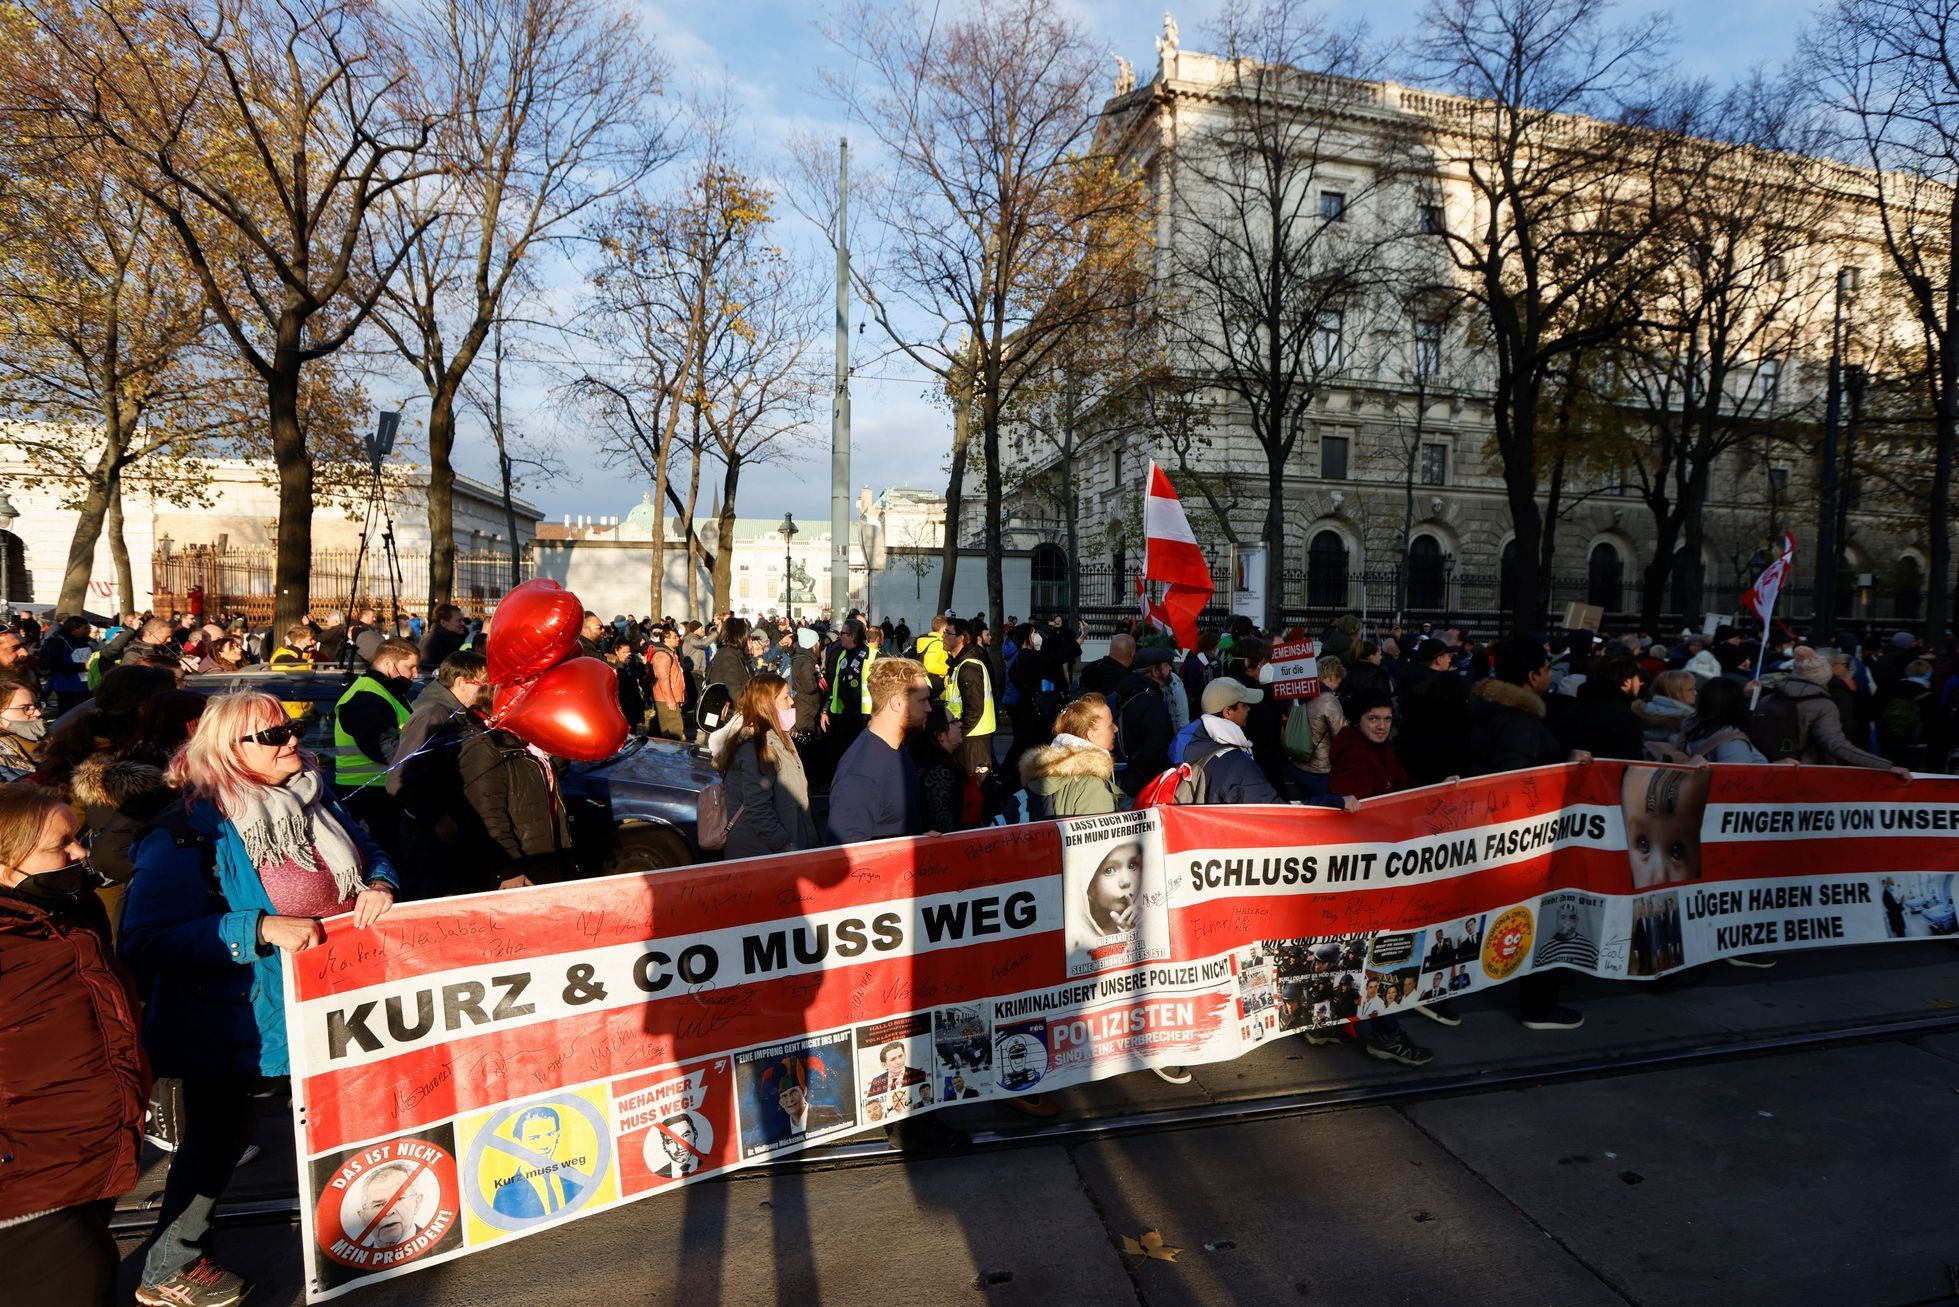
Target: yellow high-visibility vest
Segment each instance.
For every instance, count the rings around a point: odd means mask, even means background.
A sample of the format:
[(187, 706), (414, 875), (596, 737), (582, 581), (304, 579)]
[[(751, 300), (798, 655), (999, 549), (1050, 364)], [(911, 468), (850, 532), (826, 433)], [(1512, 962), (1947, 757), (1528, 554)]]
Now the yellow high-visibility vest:
[(983, 708), (979, 724), (968, 732), (969, 736), (988, 735), (996, 731), (996, 710), (990, 683), (990, 672), (985, 658), (976, 653), (962, 656), (958, 663), (950, 668), (942, 698), (951, 717), (955, 720), (961, 719), (963, 712), (963, 697), (959, 684), (958, 669), (969, 662), (978, 665), (982, 672)]

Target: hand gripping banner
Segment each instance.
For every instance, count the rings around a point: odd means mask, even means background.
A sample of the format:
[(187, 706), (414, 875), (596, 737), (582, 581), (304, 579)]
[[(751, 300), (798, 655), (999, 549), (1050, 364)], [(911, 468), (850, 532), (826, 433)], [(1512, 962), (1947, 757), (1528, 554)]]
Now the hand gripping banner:
[(1954, 935), (1959, 781), (1830, 768), (1674, 767), (1597, 763), (1506, 774), (1369, 800), (1355, 813), (1300, 807), (1179, 807), (850, 847), (402, 905), (365, 932), (337, 918), (324, 944), (287, 958), (286, 984), (310, 1300), (316, 1301), (697, 1180), (945, 1105), (1047, 1091), (1157, 1065), (1218, 1063), (1301, 1029), (1383, 1014), (1554, 967), (1637, 981), (1740, 953)]

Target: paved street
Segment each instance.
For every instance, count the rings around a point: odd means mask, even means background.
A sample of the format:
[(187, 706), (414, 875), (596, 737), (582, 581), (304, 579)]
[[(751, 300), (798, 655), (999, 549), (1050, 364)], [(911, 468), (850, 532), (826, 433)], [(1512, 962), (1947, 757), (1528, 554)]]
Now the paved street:
[[(593, 1302), (729, 1307), (766, 1304), (1226, 1304), (1318, 1302), (1350, 1307), (1476, 1303), (1583, 1305), (1912, 1304), (1949, 1301), (1959, 1260), (1959, 1188), (1951, 1128), (1959, 1085), (1959, 1033), (1889, 1036), (1749, 1054), (1743, 1043), (1864, 1023), (1935, 1019), (1959, 1004), (1959, 951), (1940, 943), (1793, 956), (1772, 972), (1715, 967), (1703, 984), (1667, 992), (1587, 981), (1572, 988), (1591, 1019), (1569, 1036), (1524, 1033), (1503, 1008), (1504, 991), (1478, 996), (1460, 1029), (1414, 1028), (1439, 1056), (1420, 1073), (1290, 1039), (1178, 1088), (1136, 1075), (1066, 1093), (1064, 1120), (1197, 1109), (1221, 1119), (1042, 1141), (1024, 1120), (995, 1108), (968, 1109), (962, 1118), (979, 1130), (1028, 1136), (954, 1160), (833, 1162), (808, 1170), (739, 1175), (640, 1203), (351, 1296), (354, 1303), (522, 1304)], [(262, 1284), (254, 1302), (301, 1302), (297, 1231), (280, 1224), (225, 1230), (220, 1255)], [(1390, 1103), (1244, 1119), (1279, 1095), (1355, 1093), (1421, 1081), (1435, 1091)], [(1704, 1060), (1611, 1073), (1609, 1065), (1516, 1088), (1477, 1089), (1474, 1077), (1705, 1049)], [(242, 1174), (238, 1191), (277, 1192), (287, 1162), (270, 1156)], [(1124, 1255), (1120, 1243), (1155, 1228), (1176, 1261)]]

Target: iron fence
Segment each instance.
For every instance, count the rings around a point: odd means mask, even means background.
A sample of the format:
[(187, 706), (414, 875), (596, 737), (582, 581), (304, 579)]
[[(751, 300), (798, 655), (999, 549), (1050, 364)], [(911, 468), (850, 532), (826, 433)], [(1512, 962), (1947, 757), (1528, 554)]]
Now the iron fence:
[[(238, 615), (255, 624), (271, 621), (275, 602), (275, 552), (271, 547), (182, 545), (152, 555), (154, 611), (189, 611), (201, 605), (203, 612)], [(310, 609), (316, 612), (371, 604), (385, 616), (398, 604), (401, 613), (425, 614), (429, 608), (427, 550), (398, 552), (399, 590), (388, 557), (374, 550), (330, 549), (314, 551), (309, 568)], [(514, 571), (509, 553), (458, 551), (455, 556), (452, 600), (472, 617), (482, 617), (510, 587), (534, 576), (534, 562), (527, 548)]]

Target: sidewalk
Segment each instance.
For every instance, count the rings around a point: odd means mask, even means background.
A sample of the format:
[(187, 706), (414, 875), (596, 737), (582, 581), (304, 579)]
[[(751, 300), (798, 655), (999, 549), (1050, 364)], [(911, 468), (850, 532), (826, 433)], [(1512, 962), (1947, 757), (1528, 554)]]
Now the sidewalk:
[[(1959, 1172), (1952, 1125), (1959, 1102), (1959, 1033), (1822, 1047), (1407, 1103), (995, 1148), (954, 1160), (872, 1163), (713, 1180), (348, 1296), (350, 1304), (795, 1304), (1265, 1304), (1652, 1304), (1901, 1304), (1945, 1301), (1959, 1260)], [(1574, 986), (1590, 1020), (1571, 1035), (1528, 1035), (1507, 1018), (1499, 989), (1457, 1029), (1412, 1025), (1445, 1072), (1651, 1046), (1731, 1043), (1736, 1037), (1879, 1016), (1935, 1016), (1959, 1000), (1959, 954), (1945, 943), (1803, 955), (1768, 973), (1720, 968), (1699, 988), (1656, 995), (1627, 984)], [(1070, 1115), (1216, 1104), (1417, 1073), (1290, 1039), (1241, 1061), (1198, 1070), (1196, 1083), (1176, 1090), (1144, 1074), (1068, 1093)], [(297, 1229), (274, 1226), (221, 1231), (219, 1256), (262, 1284), (252, 1302), (300, 1302)], [(1119, 1241), (1154, 1229), (1179, 1252), (1174, 1262), (1122, 1254)], [(1011, 1128), (1009, 1113), (974, 1108), (974, 1126)]]

